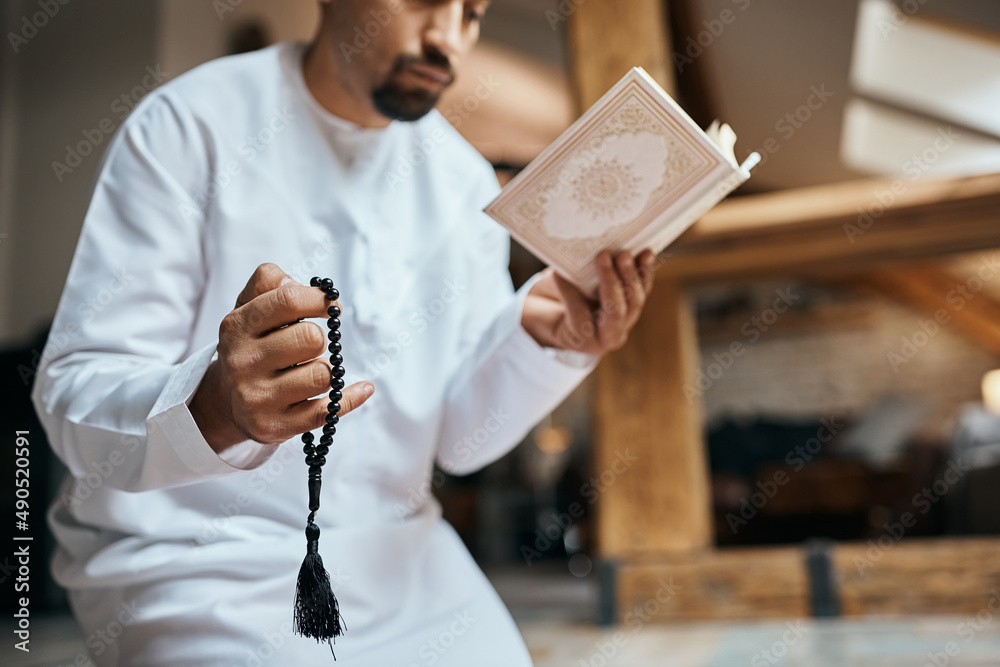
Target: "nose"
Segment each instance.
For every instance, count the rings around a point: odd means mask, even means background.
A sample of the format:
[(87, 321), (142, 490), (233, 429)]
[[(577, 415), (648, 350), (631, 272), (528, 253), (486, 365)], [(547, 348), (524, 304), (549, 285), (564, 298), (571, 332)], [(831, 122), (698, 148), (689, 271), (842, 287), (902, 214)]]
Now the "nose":
[(424, 37), (425, 46), (431, 47), (447, 58), (454, 65), (455, 58), (459, 56), (462, 44), (463, 22), (465, 9), (463, 0), (452, 0), (437, 5), (431, 11)]

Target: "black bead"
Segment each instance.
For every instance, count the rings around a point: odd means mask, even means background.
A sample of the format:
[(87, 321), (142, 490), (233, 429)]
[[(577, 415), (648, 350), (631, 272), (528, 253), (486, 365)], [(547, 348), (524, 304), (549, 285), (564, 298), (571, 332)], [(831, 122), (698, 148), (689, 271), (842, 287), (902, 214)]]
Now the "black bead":
[(341, 378), (334, 377), (331, 381), (331, 388), (337, 390), (342, 390), (345, 386), (345, 381)]
[[(338, 401), (341, 399), (341, 395), (335, 398), (331, 397), (334, 400), (328, 404), (327, 409), (329, 413), (333, 415), (333, 416), (337, 416), (335, 411), (332, 409), (336, 406), (339, 411), (339, 405)], [(342, 392), (331, 392), (331, 394), (335, 393), (339, 394)]]
[(330, 330), (328, 333), (328, 339), (333, 342), (338, 342), (341, 338), (341, 332), (338, 330)]
[(329, 307), (327, 311), (328, 315), (332, 318), (338, 318), (342, 313), (341, 309), (335, 305)]
[(306, 432), (302, 434), (302, 438), (303, 442), (307, 443), (311, 443), (314, 441), (314, 437), (313, 433), (309, 432)]
[(303, 453), (308, 455), (309, 454), (315, 451), (315, 447), (314, 445), (310, 443), (303, 446)]
[(338, 378), (342, 378), (345, 374), (345, 370), (343, 366), (337, 365), (332, 369), (332, 373), (333, 377)]
[(322, 470), (321, 466), (314, 462), (313, 464), (310, 464), (308, 471), (310, 475), (316, 475), (321, 474)]
[(331, 342), (328, 346), (328, 352), (331, 354), (339, 354), (342, 350), (342, 345), (338, 342)]
[(318, 277), (312, 277), (310, 281), (310, 285), (314, 287), (317, 287), (321, 285), (321, 279)]
[(336, 318), (332, 318), (327, 320), (327, 325), (330, 330), (336, 330), (340, 328), (341, 324), (340, 320)]
[(332, 443), (332, 436), (325, 434), (320, 438), (320, 446), (330, 446)]
[(305, 458), (305, 462), (307, 466), (311, 466), (314, 465), (315, 461), (315, 457), (314, 453), (309, 453)]
[(325, 290), (328, 298), (332, 301), (338, 300), (340, 295), (339, 291), (334, 286), (329, 289)]
[(321, 280), (320, 285), (325, 291), (333, 287), (333, 283), (332, 279), (325, 278)]
[(330, 357), (330, 363), (335, 367), (342, 366), (344, 361), (343, 357), (339, 354), (332, 354)]
[(326, 425), (336, 424), (339, 419), (336, 414), (328, 413), (325, 418)]
[(336, 426), (332, 424), (326, 424), (323, 428), (324, 435), (332, 436), (332, 435), (336, 434)]
[(339, 413), (341, 406), (339, 402), (334, 402), (329, 404), (328, 408), (330, 413), (335, 414)]

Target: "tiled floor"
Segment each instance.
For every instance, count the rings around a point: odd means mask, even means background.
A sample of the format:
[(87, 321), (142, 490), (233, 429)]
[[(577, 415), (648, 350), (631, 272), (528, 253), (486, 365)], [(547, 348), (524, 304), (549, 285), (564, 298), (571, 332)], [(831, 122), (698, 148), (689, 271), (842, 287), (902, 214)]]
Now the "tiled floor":
[[(944, 667), (1000, 667), (1000, 618), (986, 624), (971, 637), (955, 632), (964, 619), (943, 617), (894, 620), (774, 621), (755, 623), (702, 623), (667, 626), (650, 625), (633, 628), (597, 628), (590, 624), (561, 621), (531, 621), (519, 623), (537, 667), (764, 667)], [(31, 654), (14, 651), (6, 641), (0, 652), (0, 664), (9, 667), (66, 667), (90, 664), (77, 660), (83, 648), (72, 619), (51, 619), (36, 622)], [(946, 655), (949, 642), (955, 642), (954, 655)]]
[(776, 665), (791, 667), (847, 667), (1000, 666), (1000, 619), (975, 635), (970, 641), (956, 633), (956, 627), (964, 619), (943, 617), (895, 620), (773, 621), (754, 623), (706, 623), (614, 629), (546, 623), (527, 624), (522, 630), (538, 667), (731, 667), (746, 665), (752, 667)]
[[(958, 633), (957, 627), (966, 619), (943, 617), (888, 620), (860, 619), (825, 621), (771, 621), (755, 623), (700, 623), (665, 626), (654, 625), (616, 628), (597, 628), (591, 624), (549, 620), (519, 622), (537, 667), (760, 667), (925, 667), (1000, 667), (1000, 618), (993, 620), (971, 635)], [(37, 620), (30, 655), (12, 649), (8, 641), (0, 649), (0, 664), (9, 667), (66, 667), (90, 664), (77, 659), (84, 647), (71, 618)], [(953, 655), (946, 654), (949, 642), (954, 642)]]
[(564, 569), (551, 568), (525, 578), (523, 569), (495, 572), (490, 577), (516, 619), (538, 667), (812, 667), (1000, 667), (1000, 613), (995, 618), (986, 610), (980, 619), (952, 617), (925, 617), (818, 620), (800, 619), (734, 623), (638, 624), (609, 628), (595, 627), (592, 615), (598, 604), (595, 578), (579, 579), (568, 575)]
[[(533, 571), (529, 577), (522, 570), (494, 573), (490, 576), (520, 626), (537, 667), (785, 667), (1000, 667), (1000, 614), (995, 618), (986, 611), (979, 620), (954, 617), (916, 617), (900, 619), (843, 619), (820, 621), (812, 619), (732, 623), (646, 624), (607, 628), (597, 627), (590, 620), (597, 601), (594, 581), (572, 578), (563, 570)], [(0, 664), (4, 667), (75, 667), (90, 664), (80, 658), (84, 646), (72, 618), (35, 619), (31, 654), (14, 651), (10, 641), (0, 645)]]

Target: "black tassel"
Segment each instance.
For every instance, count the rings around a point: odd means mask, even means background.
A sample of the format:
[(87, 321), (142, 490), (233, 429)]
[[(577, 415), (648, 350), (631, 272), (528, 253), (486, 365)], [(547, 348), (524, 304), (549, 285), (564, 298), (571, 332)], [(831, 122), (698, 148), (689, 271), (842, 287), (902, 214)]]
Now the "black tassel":
[(315, 523), (308, 523), (306, 530), (308, 545), (307, 553), (299, 572), (295, 600), (293, 626), (294, 632), (302, 636), (314, 638), (317, 642), (328, 641), (332, 647), (333, 639), (342, 635), (344, 630), (337, 600), (332, 590), (330, 579), (318, 550), (319, 528)]

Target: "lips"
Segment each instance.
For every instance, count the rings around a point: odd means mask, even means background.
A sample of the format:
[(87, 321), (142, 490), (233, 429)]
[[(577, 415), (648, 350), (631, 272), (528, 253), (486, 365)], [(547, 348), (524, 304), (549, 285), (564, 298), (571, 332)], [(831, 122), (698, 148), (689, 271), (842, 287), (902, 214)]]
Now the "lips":
[(429, 82), (447, 86), (452, 82), (453, 76), (448, 72), (440, 68), (429, 65), (415, 63), (408, 65), (407, 70), (419, 78)]

